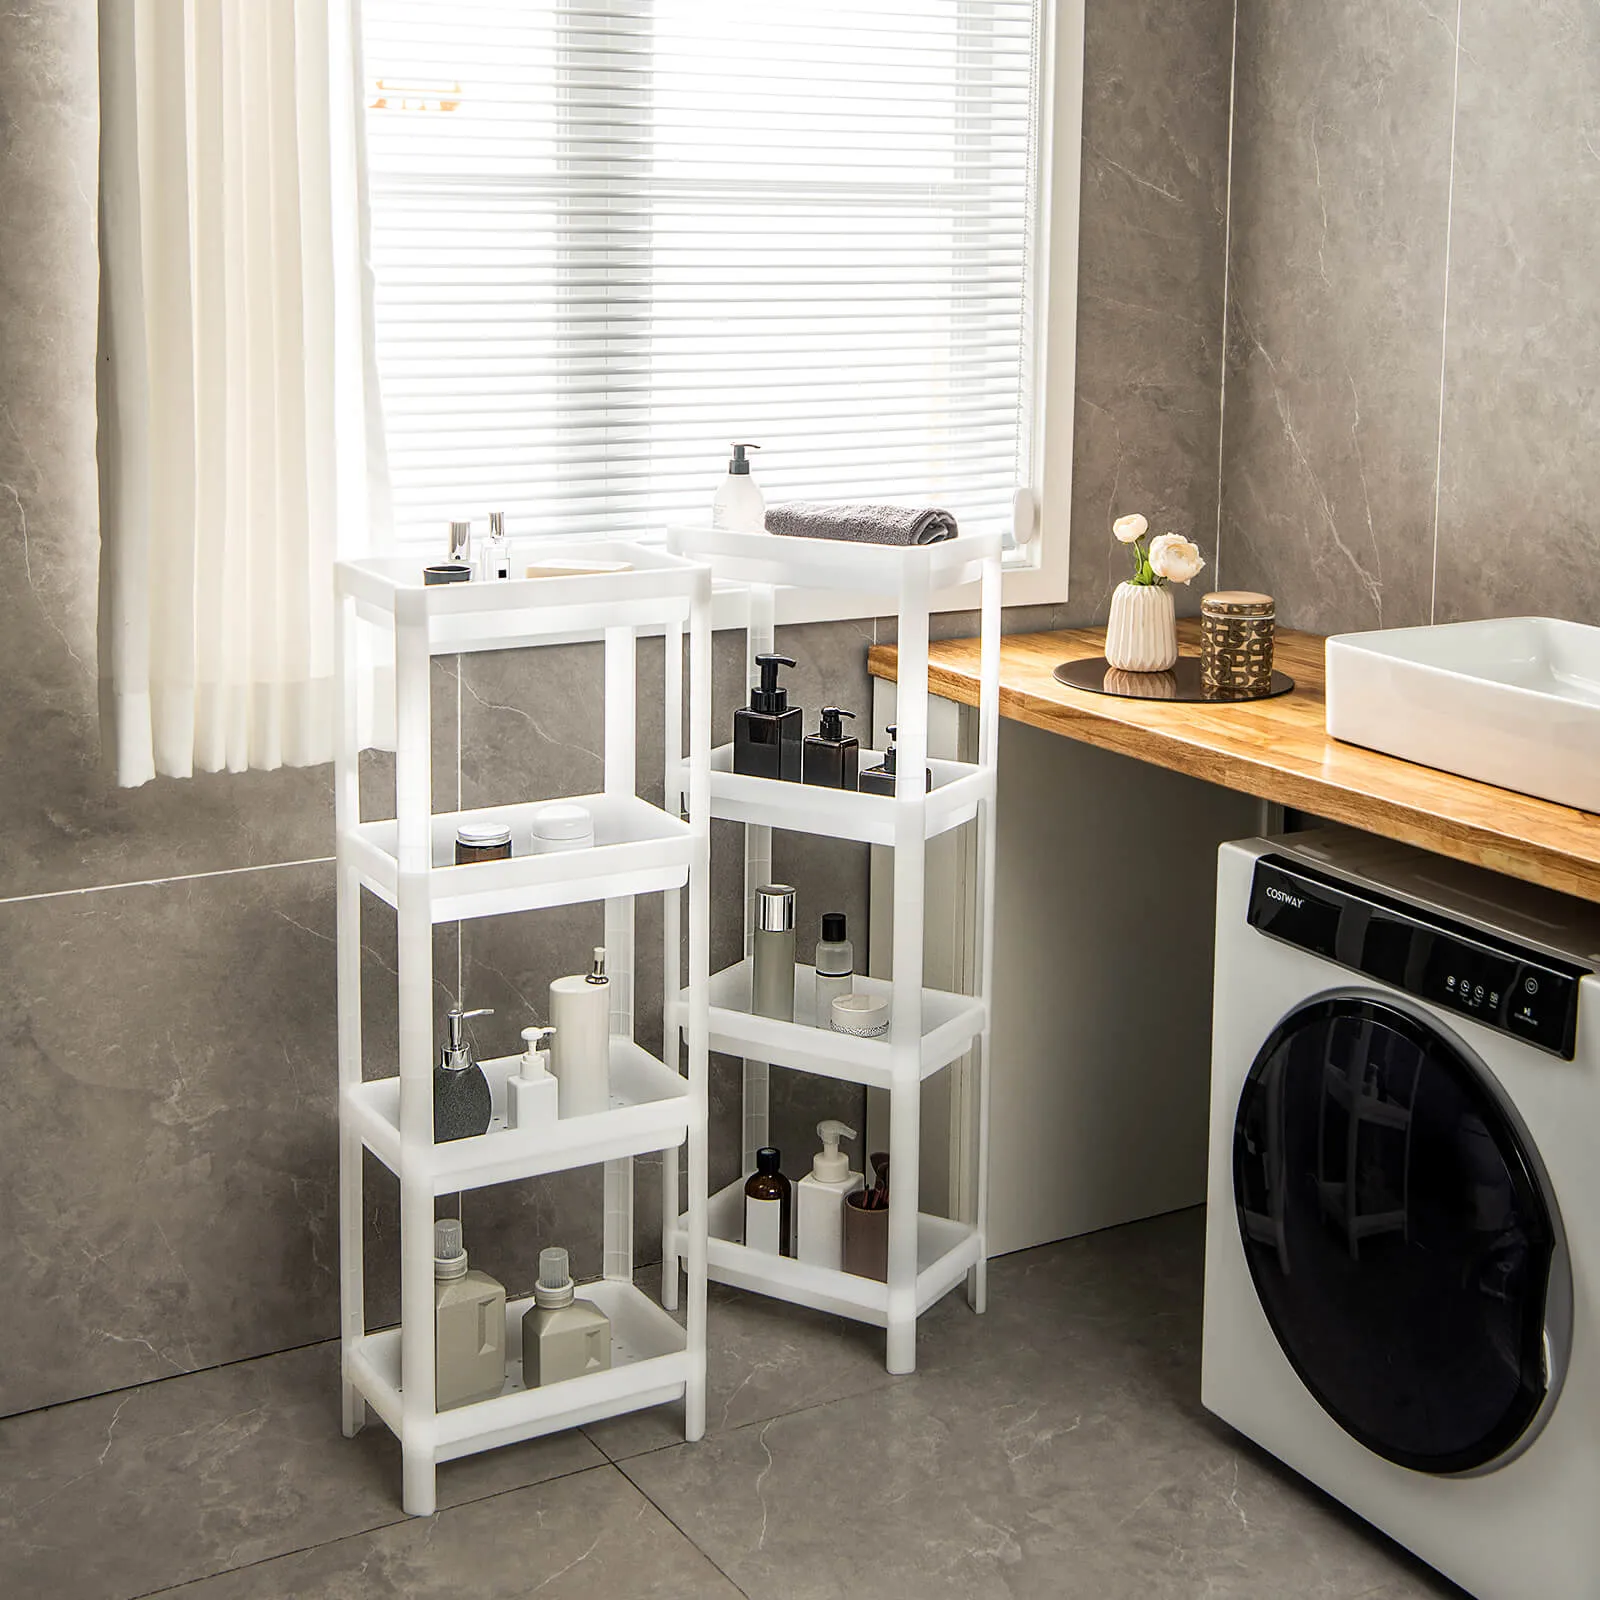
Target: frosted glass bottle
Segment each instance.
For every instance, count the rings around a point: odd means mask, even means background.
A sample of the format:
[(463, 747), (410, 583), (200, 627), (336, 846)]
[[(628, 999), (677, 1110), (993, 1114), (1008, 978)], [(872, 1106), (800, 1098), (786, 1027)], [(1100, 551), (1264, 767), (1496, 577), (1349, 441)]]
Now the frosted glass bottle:
[(495, 1397), (502, 1393), (505, 1377), (506, 1294), (503, 1286), (482, 1271), (469, 1271), (460, 1220), (442, 1218), (435, 1223), (435, 1308), (436, 1408), (440, 1411)]

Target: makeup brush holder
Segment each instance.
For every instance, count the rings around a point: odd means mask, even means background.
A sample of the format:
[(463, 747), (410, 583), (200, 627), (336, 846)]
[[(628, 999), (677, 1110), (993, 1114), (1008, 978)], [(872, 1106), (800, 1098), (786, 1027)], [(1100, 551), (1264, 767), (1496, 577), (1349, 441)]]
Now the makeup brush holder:
[(843, 1221), (842, 1264), (846, 1273), (887, 1283), (888, 1271), (888, 1237), (890, 1213), (886, 1205), (875, 1209), (867, 1208), (872, 1191), (860, 1190), (845, 1197)]

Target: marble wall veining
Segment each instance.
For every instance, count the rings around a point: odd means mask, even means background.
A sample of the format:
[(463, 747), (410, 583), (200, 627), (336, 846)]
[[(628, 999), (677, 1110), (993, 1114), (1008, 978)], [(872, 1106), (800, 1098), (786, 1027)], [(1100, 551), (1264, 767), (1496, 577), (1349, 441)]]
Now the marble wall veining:
[[(100, 766), (95, 646), (97, 505), (94, 453), (96, 79), (93, 7), (80, 0), (19, 0), (0, 15), (0, 545), (14, 577), (0, 594), (0, 1217), (0, 1269), (11, 1294), (0, 1415), (306, 1343), (336, 1333), (332, 806), (327, 769), (212, 775), (118, 791)], [(1231, 0), (1089, 0), (1071, 592), (1067, 605), (1008, 612), (1009, 629), (1102, 618), (1119, 567), (1106, 528), (1128, 508), (1202, 536), (1215, 521)], [(437, 803), (582, 792), (599, 775), (600, 683), (582, 649), (438, 661), (434, 678)], [(508, 1050), (546, 983), (600, 936), (597, 910), (438, 930), (434, 970), (441, 1011), (460, 980), (467, 1004), (496, 1006), (476, 1035), (485, 1052)], [(600, 1270), (597, 1172), (471, 1193), (464, 1210), (473, 1257), (525, 1288), (541, 1244), (561, 1235), (582, 1273)], [(870, 705), (864, 649), (893, 625), (871, 620), (783, 630), (800, 704)], [(802, 919), (839, 908), (865, 933), (867, 851), (780, 835), (774, 870), (802, 888)], [(391, 1070), (393, 918), (369, 898), (364, 926), (367, 1072)], [(389, 1321), (396, 1311), (394, 1184), (369, 1162), (369, 1316)], [(774, 1086), (773, 1137), (803, 1152), (819, 1117), (851, 1110), (834, 1083), (780, 1074)], [(715, 957), (729, 960), (738, 947), (742, 878), (736, 829), (718, 827), (713, 856)], [(737, 1064), (719, 1061), (713, 1073), (714, 1181), (737, 1173)], [(659, 1025), (659, 915), (647, 910), (640, 923), (641, 1037)], [(639, 1260), (656, 1249), (661, 1197), (653, 1168), (638, 1164)], [(728, 717), (743, 685), (737, 639), (716, 647), (716, 716)], [(363, 771), (370, 815), (385, 809), (393, 764), (375, 755)], [(660, 757), (659, 721), (641, 716), (641, 773)], [(659, 678), (659, 648), (641, 653), (641, 705)], [(972, 630), (972, 616), (941, 618), (941, 634)]]
[(1600, 240), (1600, 126), (1593, 108), (1600, 71), (1600, 18), (1578, 0), (1452, 0), (1433, 6), (1384, 0), (1239, 0), (1221, 546), (1223, 582), (1275, 593), (1283, 622), (1323, 632), (1539, 612), (1593, 621), (1600, 612), (1600, 483), (1590, 462), (1600, 301), (1590, 265)]

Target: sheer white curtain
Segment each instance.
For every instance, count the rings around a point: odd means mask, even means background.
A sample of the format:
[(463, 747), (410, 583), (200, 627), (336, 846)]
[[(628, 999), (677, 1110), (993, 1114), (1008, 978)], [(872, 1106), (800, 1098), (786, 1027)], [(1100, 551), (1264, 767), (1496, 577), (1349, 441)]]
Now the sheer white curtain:
[(101, 670), (103, 711), (120, 784), (137, 785), (156, 775), (312, 764), (332, 757), (332, 561), (388, 539), (387, 472), (372, 350), (358, 13), (354, 0), (100, 0), (102, 106), (100, 444), (102, 496)]

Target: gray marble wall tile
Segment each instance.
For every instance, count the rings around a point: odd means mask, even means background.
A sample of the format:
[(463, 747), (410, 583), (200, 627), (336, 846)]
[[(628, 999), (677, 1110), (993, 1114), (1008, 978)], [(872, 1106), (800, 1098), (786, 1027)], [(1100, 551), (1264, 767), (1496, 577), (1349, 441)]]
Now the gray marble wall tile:
[(1455, 48), (1453, 11), (1374, 3), (1334, 6), (1242, 0), (1239, 16), (1221, 570), (1221, 583), (1275, 593), (1282, 623), (1322, 631), (1425, 621), (1429, 597)]
[(7, 1058), (0, 1129), (0, 1211), (7, 1217), (0, 1257), (19, 1315), (10, 1320), (0, 1388), (1, 1413), (324, 1338), (334, 1330), (337, 1260), (332, 867), (316, 865), (0, 904), (0, 1001)]
[(1464, 13), (1456, 151), (1436, 617), (1440, 622), (1493, 615), (1547, 614), (1600, 623), (1600, 479), (1594, 469), (1594, 402), (1600, 345), (1600, 296), (1593, 271), (1600, 241), (1600, 124), (1594, 93), (1600, 80), (1600, 13), (1576, 0), (1468, 0)]
[[(1234, 1), (1096, 0), (1087, 7), (1070, 595), (1056, 625), (1077, 626), (1106, 618), (1111, 590), (1125, 575), (1125, 555), (1109, 536), (1113, 519), (1142, 510), (1158, 531), (1176, 530), (1197, 538), (1209, 555), (1215, 538), (1230, 60)], [(1198, 596), (1180, 592), (1187, 609), (1197, 608)]]
[(134, 791), (113, 788), (101, 766), (95, 633), (98, 577), (95, 376), (98, 277), (95, 195), (99, 151), (95, 8), (78, 0), (33, 0), (0, 13), (0, 214), (7, 218), (0, 270), (0, 548), (10, 578), (0, 589), (0, 749), (0, 894), (16, 894), (323, 855), (331, 849), (330, 790), (326, 770), (203, 776), (184, 784), (162, 779)]

